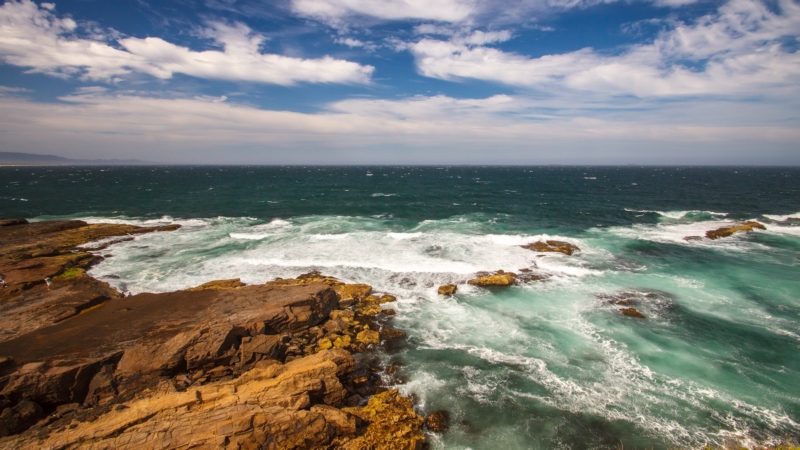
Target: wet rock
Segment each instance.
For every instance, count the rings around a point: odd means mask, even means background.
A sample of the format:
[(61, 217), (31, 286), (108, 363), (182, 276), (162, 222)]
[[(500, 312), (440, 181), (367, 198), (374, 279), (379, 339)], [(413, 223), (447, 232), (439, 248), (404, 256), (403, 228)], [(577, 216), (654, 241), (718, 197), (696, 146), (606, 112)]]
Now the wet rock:
[(30, 223), (25, 219), (23, 218), (10, 218), (12, 219), (2, 218), (4, 219), (0, 219), (0, 227), (10, 226), (17, 225), (22, 225)]
[(208, 282), (196, 287), (185, 290), (188, 292), (206, 290), (217, 290), (234, 289), (240, 287), (245, 286), (245, 284), (241, 282), (240, 278), (234, 278), (236, 279), (221, 280), (217, 280)]
[(381, 304), (389, 303), (397, 301), (397, 299), (394, 295), (386, 294), (385, 294), (378, 299), (378, 303)]
[(403, 339), (407, 336), (405, 332), (398, 330), (386, 327), (381, 330), (380, 335), (382, 338), (391, 339)]
[(707, 231), (705, 236), (709, 239), (716, 239), (730, 236), (737, 232), (751, 232), (755, 229), (766, 230), (766, 227), (761, 223), (754, 221), (750, 221), (731, 227), (724, 227), (714, 230)]
[(621, 308), (620, 311), (626, 316), (644, 319), (647, 318), (635, 308), (631, 307), (627, 308)]
[(447, 431), (450, 425), (450, 417), (449, 412), (442, 410), (438, 410), (440, 411), (435, 411), (428, 415), (425, 420), (425, 425), (430, 431), (437, 432), (442, 432)]
[(537, 252), (556, 252), (571, 255), (575, 252), (580, 251), (578, 247), (568, 242), (552, 240), (545, 241), (540, 241), (522, 246), (523, 248)]
[(495, 287), (510, 286), (515, 284), (517, 276), (513, 273), (500, 270), (492, 274), (481, 275), (477, 278), (469, 280), (468, 284), (484, 287)]
[(686, 241), (698, 241), (703, 239), (703, 237), (701, 236), (687, 236), (683, 238)]
[(448, 295), (453, 295), (455, 294), (457, 290), (457, 286), (453, 284), (449, 284), (445, 285), (439, 286), (438, 291), (437, 291), (439, 295), (450, 296)]

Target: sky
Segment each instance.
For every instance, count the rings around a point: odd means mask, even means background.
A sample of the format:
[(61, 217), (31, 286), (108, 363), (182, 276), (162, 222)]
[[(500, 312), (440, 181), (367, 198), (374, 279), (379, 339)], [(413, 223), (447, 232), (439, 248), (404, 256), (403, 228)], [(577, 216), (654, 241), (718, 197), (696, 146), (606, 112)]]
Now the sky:
[(800, 3), (795, 0), (59, 0), (55, 2), (5, 0), (0, 7), (0, 151), (48, 154), (77, 159), (138, 159), (160, 163), (197, 164), (641, 164), (800, 165)]

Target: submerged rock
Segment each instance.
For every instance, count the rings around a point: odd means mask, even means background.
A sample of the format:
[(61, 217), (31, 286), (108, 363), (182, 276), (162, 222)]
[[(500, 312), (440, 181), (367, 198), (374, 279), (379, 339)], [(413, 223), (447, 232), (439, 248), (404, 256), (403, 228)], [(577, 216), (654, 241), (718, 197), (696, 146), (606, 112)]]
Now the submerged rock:
[(236, 279), (221, 280), (217, 280), (205, 283), (199, 286), (193, 288), (187, 289), (187, 291), (216, 290), (234, 289), (240, 287), (245, 286), (245, 284), (241, 282), (240, 278), (234, 278)]
[(567, 242), (552, 240), (545, 241), (540, 241), (522, 246), (523, 248), (538, 252), (556, 252), (571, 255), (575, 252), (580, 251), (579, 247)]
[(430, 431), (437, 432), (443, 432), (449, 430), (450, 420), (450, 416), (448, 412), (443, 410), (438, 410), (440, 411), (435, 411), (428, 415), (425, 420), (425, 425)]
[(621, 308), (620, 311), (626, 316), (644, 319), (647, 318), (635, 308), (631, 307), (627, 308)]
[(766, 230), (766, 227), (761, 223), (754, 221), (749, 221), (736, 226), (719, 228), (715, 230), (706, 231), (706, 237), (709, 239), (716, 239), (730, 236), (737, 232), (751, 232), (755, 229)]
[(513, 273), (500, 270), (492, 274), (481, 275), (477, 278), (469, 280), (468, 284), (484, 287), (493, 287), (510, 286), (516, 283), (517, 276)]
[(443, 285), (438, 288), (438, 294), (441, 295), (447, 296), (455, 294), (457, 290), (457, 286), (453, 284), (446, 284), (448, 285)]

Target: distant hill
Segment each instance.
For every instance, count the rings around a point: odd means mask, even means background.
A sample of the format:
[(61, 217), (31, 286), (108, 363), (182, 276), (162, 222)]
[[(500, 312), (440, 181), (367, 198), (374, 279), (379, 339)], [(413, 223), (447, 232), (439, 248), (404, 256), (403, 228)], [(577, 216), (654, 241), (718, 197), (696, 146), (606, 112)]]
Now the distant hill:
[(137, 160), (107, 160), (103, 159), (85, 160), (72, 159), (51, 155), (31, 154), (27, 153), (7, 152), (0, 152), (0, 165), (140, 165), (153, 164), (152, 162)]

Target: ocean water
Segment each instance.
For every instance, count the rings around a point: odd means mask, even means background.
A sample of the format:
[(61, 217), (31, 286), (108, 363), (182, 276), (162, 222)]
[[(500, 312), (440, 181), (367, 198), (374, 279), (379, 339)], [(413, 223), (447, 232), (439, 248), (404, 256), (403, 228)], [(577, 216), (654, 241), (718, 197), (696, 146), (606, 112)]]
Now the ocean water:
[[(435, 449), (479, 449), (692, 448), (736, 442), (747, 446), (776, 443), (800, 434), (800, 168), (584, 167), (455, 167), (0, 167), (0, 216), (38, 220), (72, 218), (143, 225), (182, 223), (179, 232), (147, 235), (97, 251), (106, 257), (90, 274), (132, 293), (172, 291), (216, 279), (239, 277), (251, 284), (317, 270), (349, 282), (362, 282), (397, 296), (395, 326), (408, 332), (409, 340), (385, 354), (385, 362), (402, 364), (402, 392), (415, 395), (421, 413), (447, 409), (453, 422), (449, 433), (428, 436)], [(465, 285), (478, 271), (528, 269), (546, 279), (520, 286), (490, 290)], [(760, 220), (768, 229), (712, 241), (683, 239), (742, 220)], [(569, 241), (582, 249), (573, 256), (538, 253), (520, 247), (542, 239)], [(646, 320), (622, 316), (614, 300), (631, 300)], [(436, 295), (438, 285), (458, 283), (458, 294), (451, 299)]]

